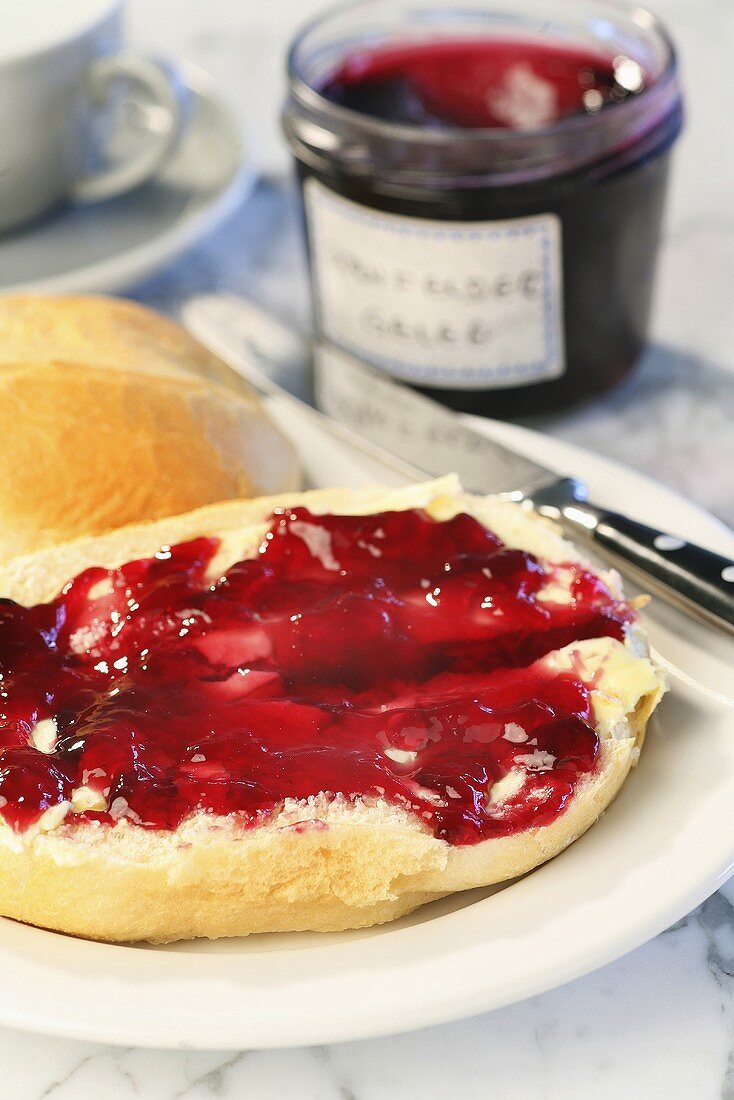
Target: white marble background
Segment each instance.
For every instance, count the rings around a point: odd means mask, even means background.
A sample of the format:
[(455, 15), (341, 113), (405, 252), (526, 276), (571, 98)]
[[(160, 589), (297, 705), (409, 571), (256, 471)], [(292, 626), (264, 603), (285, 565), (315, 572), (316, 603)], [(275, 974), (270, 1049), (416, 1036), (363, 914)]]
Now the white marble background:
[[(102, 1096), (156, 1100), (233, 1097), (251, 1100), (386, 1100), (577, 1098), (648, 1100), (734, 1100), (734, 881), (674, 928), (620, 961), (558, 990), (513, 1007), (468, 1021), (398, 1037), (295, 1051), (211, 1053), (156, 1052), (119, 1049), (0, 1030), (0, 1100), (66, 1100)], [(636, 377), (601, 404), (542, 423), (547, 430), (625, 461), (674, 486), (734, 525), (734, 280), (734, 219), (730, 199), (734, 177), (734, 79), (734, 3), (730, 0), (656, 0), (679, 42), (688, 92), (689, 123), (679, 149), (662, 258), (651, 349)], [(131, 0), (130, 21), (133, 38), (155, 51), (181, 54), (211, 70), (240, 112), (268, 175), (251, 204), (172, 267), (132, 292), (147, 302), (172, 311), (188, 292), (220, 286), (247, 292), (301, 321), (308, 314), (305, 282), (275, 117), (281, 86), (280, 55), (292, 28), (318, 6), (318, 0), (212, 0), (197, 4), (174, 0)]]

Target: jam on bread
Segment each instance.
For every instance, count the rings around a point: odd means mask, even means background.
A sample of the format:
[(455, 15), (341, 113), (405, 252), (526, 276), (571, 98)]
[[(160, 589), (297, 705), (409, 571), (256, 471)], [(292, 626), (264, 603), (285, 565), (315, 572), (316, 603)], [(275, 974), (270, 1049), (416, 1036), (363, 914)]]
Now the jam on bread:
[(195, 539), (112, 569), (89, 568), (73, 579), (53, 601), (25, 608), (10, 600), (0, 602), (1, 723), (0, 812), (11, 828), (22, 832), (50, 808), (65, 807), (77, 821), (130, 822), (143, 828), (173, 829), (196, 811), (238, 815), (247, 826), (264, 821), (288, 799), (304, 800), (323, 792), (347, 799), (383, 799), (416, 813), (436, 837), (460, 846), (550, 823), (562, 813), (580, 780), (595, 769), (599, 751), (588, 686), (570, 670), (561, 672), (543, 664), (545, 655), (582, 638), (623, 638), (633, 612), (595, 575), (574, 561), (556, 567), (508, 546), (467, 513), (439, 522), (419, 508), (361, 516), (315, 515), (303, 506), (276, 510), (255, 557), (235, 563), (213, 584), (207, 571), (219, 544), (215, 538)]

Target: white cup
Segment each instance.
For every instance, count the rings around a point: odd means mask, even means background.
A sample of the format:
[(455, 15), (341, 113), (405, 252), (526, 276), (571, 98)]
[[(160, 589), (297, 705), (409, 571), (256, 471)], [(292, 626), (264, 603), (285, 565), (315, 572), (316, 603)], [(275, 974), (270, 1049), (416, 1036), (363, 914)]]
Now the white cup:
[(0, 232), (30, 221), (63, 199), (84, 203), (107, 199), (134, 188), (155, 174), (168, 158), (186, 122), (185, 88), (174, 67), (122, 49), (122, 0), (0, 0)]

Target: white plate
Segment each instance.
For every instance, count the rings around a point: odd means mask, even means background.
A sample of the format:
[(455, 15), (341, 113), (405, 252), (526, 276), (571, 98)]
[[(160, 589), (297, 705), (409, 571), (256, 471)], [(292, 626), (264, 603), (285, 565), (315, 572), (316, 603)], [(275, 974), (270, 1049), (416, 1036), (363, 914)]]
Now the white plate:
[(161, 267), (221, 222), (248, 196), (256, 179), (255, 167), (245, 153), (239, 130), (227, 107), (214, 94), (207, 76), (192, 66), (180, 65), (185, 82), (190, 91), (190, 124), (172, 159), (152, 180), (124, 196), (87, 206), (64, 205), (28, 227), (0, 237), (0, 293), (23, 292), (56, 293), (112, 292), (129, 286)]
[[(161, 948), (113, 946), (87, 942), (0, 920), (0, 970), (3, 976), (0, 1023), (41, 1032), (128, 1045), (206, 1049), (269, 1047), (323, 1043), (402, 1031), (467, 1016), (539, 993), (600, 966), (643, 943), (683, 916), (723, 883), (734, 868), (734, 702), (720, 693), (731, 690), (732, 643), (660, 607), (649, 616), (653, 643), (680, 672), (654, 723), (639, 766), (601, 822), (562, 855), (525, 878), (499, 891), (475, 891), (436, 903), (390, 926), (351, 933), (264, 935), (238, 941), (194, 942)], [(734, 536), (694, 505), (633, 472), (581, 450), (516, 427), (488, 423), (487, 429), (545, 462), (588, 479), (596, 499), (732, 554)], [(324, 482), (339, 468), (341, 481), (356, 484), (374, 474), (302, 425), (281, 414), (305, 447), (311, 479)]]

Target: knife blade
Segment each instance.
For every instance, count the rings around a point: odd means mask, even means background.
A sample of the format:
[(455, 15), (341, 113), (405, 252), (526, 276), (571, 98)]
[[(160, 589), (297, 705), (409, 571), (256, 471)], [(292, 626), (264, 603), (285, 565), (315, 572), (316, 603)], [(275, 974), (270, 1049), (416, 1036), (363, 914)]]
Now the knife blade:
[(560, 480), (557, 473), (505, 447), (466, 424), (454, 412), (397, 382), (331, 344), (318, 340), (313, 345), (315, 404), (330, 418), (368, 436), (374, 442), (426, 472), (439, 476), (449, 470), (457, 473), (464, 487), (473, 492), (506, 494), (518, 498), (556, 484)]
[[(313, 345), (252, 302), (219, 293), (190, 299), (182, 309), (182, 321), (192, 332), (242, 374), (261, 394), (280, 396), (317, 419), (321, 428), (345, 443), (367, 451), (390, 468), (411, 479), (457, 471), (466, 489), (494, 493), (529, 505), (561, 524), (565, 531), (592, 544), (597, 551), (640, 584), (690, 615), (734, 636), (734, 560), (589, 502), (585, 483), (573, 477), (563, 477), (477, 431), (455, 413), (330, 344), (317, 342)], [(292, 390), (303, 389), (303, 378), (308, 376), (312, 350), (317, 411)]]

